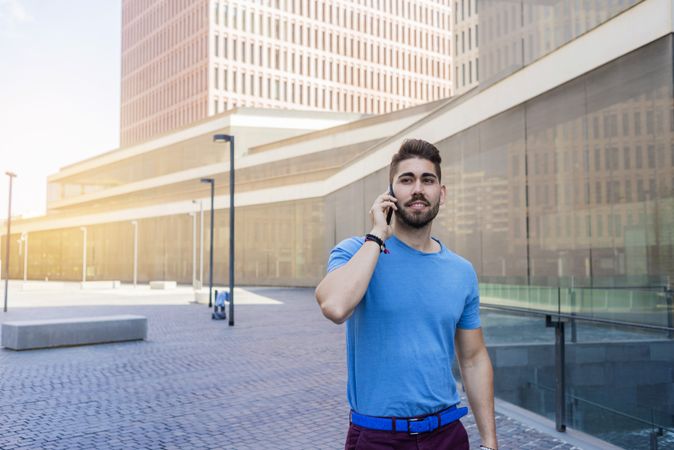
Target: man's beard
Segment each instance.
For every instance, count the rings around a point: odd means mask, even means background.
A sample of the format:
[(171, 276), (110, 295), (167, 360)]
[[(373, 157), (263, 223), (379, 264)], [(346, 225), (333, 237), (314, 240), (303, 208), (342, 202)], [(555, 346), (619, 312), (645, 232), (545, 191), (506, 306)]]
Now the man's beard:
[(440, 202), (432, 204), (423, 196), (415, 196), (407, 203), (410, 204), (416, 201), (423, 201), (430, 205), (430, 209), (429, 209), (423, 213), (411, 213), (406, 205), (396, 211), (396, 215), (403, 223), (412, 228), (420, 229), (432, 222), (439, 212)]

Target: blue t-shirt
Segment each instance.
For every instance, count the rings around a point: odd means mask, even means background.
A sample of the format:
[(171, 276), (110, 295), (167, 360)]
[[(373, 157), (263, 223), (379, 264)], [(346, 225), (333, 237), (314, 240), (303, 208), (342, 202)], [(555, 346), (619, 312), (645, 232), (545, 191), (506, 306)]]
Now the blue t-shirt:
[[(365, 295), (346, 323), (348, 379), (348, 400), (352, 409), (361, 414), (392, 417), (410, 417), (433, 413), (458, 403), (460, 399), (451, 367), (455, 355), (454, 340), (456, 328), (474, 329), (480, 327), (478, 282), (476, 274), (470, 262), (450, 251), (440, 241), (441, 250), (437, 253), (424, 253), (414, 249), (393, 236), (385, 242), (390, 254), (381, 254)], [(328, 272), (336, 269), (348, 262), (364, 243), (363, 237), (345, 239), (331, 251), (328, 264)]]

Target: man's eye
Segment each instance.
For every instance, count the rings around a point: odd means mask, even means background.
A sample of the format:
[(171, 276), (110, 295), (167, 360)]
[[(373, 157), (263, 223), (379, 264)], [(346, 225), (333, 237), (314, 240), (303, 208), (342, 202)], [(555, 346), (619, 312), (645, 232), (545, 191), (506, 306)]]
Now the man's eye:
[(424, 179), (424, 183), (429, 184), (433, 184), (435, 181), (435, 179), (433, 178), (426, 178), (428, 179)]
[(399, 181), (402, 183), (410, 183), (411, 181), (411, 179), (409, 178), (404, 178)]

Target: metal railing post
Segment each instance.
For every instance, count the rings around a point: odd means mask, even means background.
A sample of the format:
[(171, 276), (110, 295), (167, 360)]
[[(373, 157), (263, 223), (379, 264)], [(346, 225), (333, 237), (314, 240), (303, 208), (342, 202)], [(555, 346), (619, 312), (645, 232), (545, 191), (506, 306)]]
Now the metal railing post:
[[(574, 316), (576, 315), (576, 309), (577, 305), (576, 300), (576, 294), (575, 279), (572, 275), (570, 281), (569, 295), (569, 299), (571, 307), (571, 315)], [(576, 344), (577, 340), (577, 323), (575, 319), (570, 320), (571, 330), (571, 342)]]
[(555, 327), (555, 422), (556, 430), (560, 432), (565, 432), (566, 428), (566, 414), (565, 391), (565, 337), (564, 322), (562, 318), (558, 316), (554, 320), (552, 315), (546, 315), (546, 327)]
[(650, 440), (649, 444), (649, 450), (658, 450), (659, 448), (658, 442), (658, 438), (664, 435), (664, 431), (663, 428), (658, 427), (658, 429), (654, 430), (649, 433)]
[(668, 334), (668, 338), (670, 339), (674, 338), (674, 332), (672, 329), (674, 326), (674, 292), (670, 287), (666, 287), (665, 291), (667, 310), (667, 325), (669, 329)]

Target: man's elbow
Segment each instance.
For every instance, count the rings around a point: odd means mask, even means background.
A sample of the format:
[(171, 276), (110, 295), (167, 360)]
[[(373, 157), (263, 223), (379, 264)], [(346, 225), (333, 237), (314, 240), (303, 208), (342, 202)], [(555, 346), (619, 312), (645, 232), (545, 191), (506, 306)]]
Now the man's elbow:
[(316, 289), (315, 297), (321, 309), (322, 314), (328, 319), (336, 324), (341, 324), (349, 317), (349, 313), (339, 306), (339, 302), (330, 299), (321, 291), (320, 286)]
[(343, 309), (329, 302), (324, 302), (326, 303), (321, 304), (321, 310), (324, 316), (331, 321), (336, 324), (341, 324), (345, 322), (349, 317), (349, 313)]

